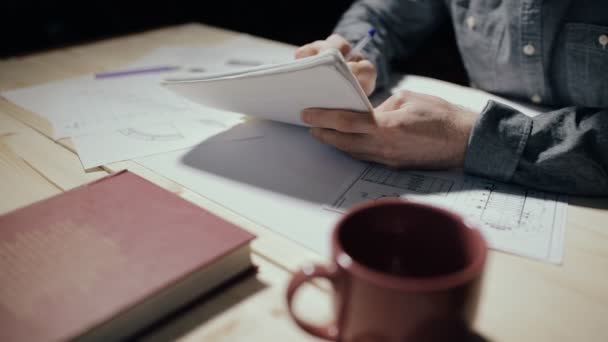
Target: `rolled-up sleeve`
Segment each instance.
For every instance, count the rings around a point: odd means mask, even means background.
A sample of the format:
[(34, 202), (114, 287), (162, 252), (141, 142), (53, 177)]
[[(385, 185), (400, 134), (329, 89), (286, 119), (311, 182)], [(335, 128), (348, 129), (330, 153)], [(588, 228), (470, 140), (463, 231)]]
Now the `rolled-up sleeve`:
[(541, 114), (533, 118), (528, 117), (513, 108), (490, 100), (473, 128), (469, 142), (465, 159), (465, 172), (502, 181), (515, 183), (543, 190), (580, 195), (608, 196), (608, 109), (569, 107)]
[(376, 29), (376, 35), (363, 51), (366, 57), (376, 66), (378, 73), (376, 88), (380, 89), (385, 87), (389, 80), (390, 64), (393, 59), (399, 57), (406, 57), (414, 52), (417, 47), (444, 21), (449, 18), (448, 12), (444, 0), (428, 0), (424, 1), (402, 0), (358, 0), (345, 12), (334, 31), (340, 34), (353, 44), (363, 38), (372, 27)]

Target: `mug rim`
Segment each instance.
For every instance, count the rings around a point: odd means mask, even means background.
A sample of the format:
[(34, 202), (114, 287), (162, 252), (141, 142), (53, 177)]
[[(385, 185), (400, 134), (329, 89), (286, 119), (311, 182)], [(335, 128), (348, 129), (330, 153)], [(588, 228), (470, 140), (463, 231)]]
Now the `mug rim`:
[[(461, 216), (442, 208), (418, 202), (394, 198), (361, 204), (350, 209), (335, 225), (332, 234), (332, 247), (335, 253), (333, 261), (340, 268), (378, 286), (403, 291), (429, 292), (447, 289), (466, 284), (481, 274), (487, 258), (488, 248), (486, 241), (478, 229), (465, 223)], [(459, 228), (469, 229), (476, 248), (474, 252), (475, 258), (465, 267), (457, 271), (430, 277), (398, 276), (375, 270), (358, 262), (344, 250), (339, 238), (344, 223), (352, 217), (362, 211), (385, 205), (405, 205), (409, 207), (416, 207), (422, 209), (431, 210), (448, 217), (459, 224)]]

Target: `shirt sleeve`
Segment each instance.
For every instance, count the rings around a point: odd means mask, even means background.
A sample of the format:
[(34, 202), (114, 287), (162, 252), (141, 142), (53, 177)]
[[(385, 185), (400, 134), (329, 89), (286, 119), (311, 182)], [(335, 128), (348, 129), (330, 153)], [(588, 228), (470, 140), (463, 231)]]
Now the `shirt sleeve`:
[(507, 182), (511, 182), (543, 190), (579, 195), (608, 196), (608, 109), (569, 107), (541, 114), (533, 118), (527, 116), (508, 106), (490, 100), (472, 130), (465, 158), (465, 172)]
[(384, 88), (389, 82), (390, 63), (393, 59), (406, 57), (412, 53), (441, 23), (449, 18), (444, 0), (427, 0), (423, 1), (407, 0), (358, 0), (346, 11), (337, 25), (334, 31), (343, 36), (353, 45), (365, 36), (370, 28), (376, 28), (376, 34), (363, 50), (364, 55), (376, 66), (378, 74), (376, 89)]

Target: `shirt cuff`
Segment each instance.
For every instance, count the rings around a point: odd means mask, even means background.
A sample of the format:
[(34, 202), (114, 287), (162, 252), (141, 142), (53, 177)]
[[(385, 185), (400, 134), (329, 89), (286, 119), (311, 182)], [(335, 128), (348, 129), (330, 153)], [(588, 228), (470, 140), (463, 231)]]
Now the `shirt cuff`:
[(532, 129), (532, 120), (523, 114), (508, 106), (489, 100), (473, 128), (470, 136), (466, 153), (464, 166), (465, 172), (506, 182), (510, 181), (516, 169)]

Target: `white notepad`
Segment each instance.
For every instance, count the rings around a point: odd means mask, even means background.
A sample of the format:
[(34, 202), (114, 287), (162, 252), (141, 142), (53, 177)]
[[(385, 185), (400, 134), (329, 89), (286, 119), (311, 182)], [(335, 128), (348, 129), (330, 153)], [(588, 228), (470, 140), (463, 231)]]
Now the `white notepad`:
[(342, 109), (363, 112), (371, 112), (373, 108), (357, 80), (350, 70), (341, 54), (336, 50), (329, 50), (321, 54), (280, 64), (266, 65), (244, 69), (238, 71), (193, 78), (166, 79), (163, 85), (174, 92), (202, 105), (219, 109), (297, 125), (305, 125), (300, 119), (300, 112), (306, 108), (319, 108)]

